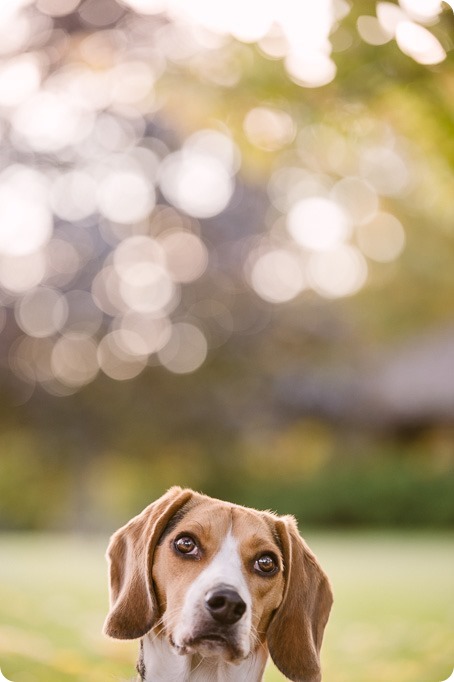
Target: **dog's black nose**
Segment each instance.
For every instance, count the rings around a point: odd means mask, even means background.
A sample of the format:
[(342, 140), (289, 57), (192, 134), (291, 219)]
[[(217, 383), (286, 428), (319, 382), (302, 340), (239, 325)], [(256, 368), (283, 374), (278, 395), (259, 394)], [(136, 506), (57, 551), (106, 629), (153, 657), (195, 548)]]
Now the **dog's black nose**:
[(210, 613), (214, 620), (222, 624), (229, 625), (236, 623), (243, 615), (246, 609), (246, 604), (237, 592), (233, 588), (221, 586), (207, 593), (205, 601), (206, 607)]

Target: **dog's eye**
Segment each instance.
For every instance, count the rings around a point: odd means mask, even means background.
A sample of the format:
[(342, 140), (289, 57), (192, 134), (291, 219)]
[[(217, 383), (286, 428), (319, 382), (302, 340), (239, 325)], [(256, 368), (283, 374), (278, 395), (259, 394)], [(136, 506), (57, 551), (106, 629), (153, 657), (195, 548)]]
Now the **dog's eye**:
[(186, 555), (190, 555), (195, 556), (198, 552), (198, 548), (196, 543), (192, 537), (188, 536), (181, 536), (175, 540), (174, 545), (175, 549), (180, 553)]
[(276, 559), (272, 555), (266, 554), (258, 558), (255, 562), (254, 567), (258, 572), (269, 575), (277, 572), (278, 566)]

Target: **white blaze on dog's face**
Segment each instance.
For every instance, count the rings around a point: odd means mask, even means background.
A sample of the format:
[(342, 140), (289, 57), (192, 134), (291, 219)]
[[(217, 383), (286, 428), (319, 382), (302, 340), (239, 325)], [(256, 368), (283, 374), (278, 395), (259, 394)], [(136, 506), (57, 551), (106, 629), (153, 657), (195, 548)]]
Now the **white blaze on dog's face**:
[(244, 658), (261, 643), (265, 641), (267, 628), (273, 614), (282, 601), (284, 589), (283, 562), (280, 548), (273, 532), (273, 523), (267, 515), (206, 498), (176, 518), (165, 532), (155, 551), (152, 574), (165, 634), (180, 654), (198, 653), (204, 656), (218, 655), (232, 662)]

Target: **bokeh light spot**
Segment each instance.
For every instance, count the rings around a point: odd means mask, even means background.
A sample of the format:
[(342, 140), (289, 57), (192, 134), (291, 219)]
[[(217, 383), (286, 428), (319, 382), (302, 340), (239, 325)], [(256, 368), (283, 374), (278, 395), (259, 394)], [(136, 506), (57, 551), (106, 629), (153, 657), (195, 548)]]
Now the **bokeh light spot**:
[(82, 0), (37, 0), (37, 8), (43, 13), (55, 17), (65, 16), (76, 10)]
[(15, 57), (0, 65), (0, 105), (9, 107), (13, 107), (18, 105), (29, 97), (39, 88), (41, 77), (38, 59), (33, 54), (23, 54)]
[(59, 174), (55, 180), (52, 187), (51, 196), (51, 202), (54, 213), (64, 220), (73, 221), (81, 220), (86, 217), (95, 212), (97, 207), (96, 200), (96, 185), (94, 180), (88, 173), (77, 170)]
[(185, 374), (193, 372), (199, 368), (205, 360), (207, 355), (208, 347), (207, 341), (200, 329), (194, 325), (182, 322), (173, 325), (170, 338), (168, 342), (158, 353), (158, 358), (162, 365), (172, 372), (178, 374)]
[(123, 240), (114, 251), (113, 260), (116, 269), (120, 275), (125, 275), (131, 266), (141, 263), (152, 263), (164, 265), (165, 259), (165, 255), (162, 246), (154, 239), (150, 237), (137, 235), (138, 236), (129, 237)]
[(324, 251), (331, 250), (347, 239), (351, 232), (351, 226), (347, 214), (337, 203), (329, 199), (321, 197), (311, 197), (299, 201), (290, 209), (287, 220), (287, 226), (288, 230), (297, 243), (306, 249), (313, 251)]
[(320, 87), (329, 83), (335, 78), (337, 70), (336, 66), (330, 56), (321, 51), (313, 51), (306, 54), (290, 54), (286, 57), (285, 62), (286, 69), (291, 79), (297, 84), (305, 87), (312, 88)]
[(165, 253), (166, 263), (169, 273), (173, 280), (177, 282), (186, 283), (196, 280), (203, 274), (206, 269), (208, 262), (208, 252), (202, 240), (198, 236), (188, 232), (176, 231), (172, 231), (164, 234), (159, 241), (162, 246)]
[(274, 151), (279, 149), (292, 142), (295, 136), (296, 129), (292, 117), (286, 112), (281, 110), (264, 107), (257, 107), (250, 110), (246, 116), (244, 122), (244, 129), (250, 141), (258, 147), (267, 151)]
[(155, 193), (154, 188), (141, 173), (130, 170), (118, 171), (107, 173), (105, 178), (101, 181), (98, 191), (99, 210), (109, 219), (120, 223), (133, 223), (148, 218), (155, 205)]
[(357, 230), (357, 236), (359, 247), (366, 256), (378, 262), (390, 262), (398, 258), (405, 246), (405, 232), (403, 227), (399, 220), (391, 214), (385, 213), (378, 213), (374, 219), (367, 223), (360, 226)]
[(407, 186), (410, 179), (409, 170), (406, 164), (399, 154), (392, 148), (374, 146), (364, 150), (360, 159), (360, 168), (361, 174), (375, 189), (379, 194), (387, 196), (399, 196)]
[(114, 267), (119, 279), (118, 290), (121, 298), (128, 308), (143, 313), (154, 313), (164, 310), (174, 301), (177, 294), (177, 290), (165, 266), (165, 254), (161, 245), (153, 239), (145, 236), (135, 236), (123, 240), (114, 252)]
[(369, 220), (376, 214), (379, 204), (377, 193), (373, 187), (366, 181), (358, 177), (345, 177), (336, 183), (331, 192), (331, 196), (348, 214), (353, 224), (360, 224)]
[(424, 22), (433, 22), (442, 11), (442, 2), (439, 0), (398, 0), (401, 6), (414, 20)]
[(53, 372), (51, 366), (51, 358), (54, 345), (52, 339), (42, 338), (35, 338), (28, 336), (19, 338), (11, 348), (9, 361), (12, 369), (18, 376), (32, 384), (36, 382), (46, 382), (53, 380)]
[(97, 347), (95, 342), (89, 337), (82, 334), (73, 333), (65, 335), (58, 339), (52, 351), (51, 360), (51, 366), (54, 377), (63, 384), (70, 387), (79, 387), (90, 383), (96, 376), (99, 370), (99, 366), (97, 358)]
[(446, 52), (436, 37), (429, 31), (425, 28), (411, 21), (400, 22), (396, 29), (396, 41), (402, 51), (420, 64), (429, 65), (438, 64), (446, 58)]
[(384, 29), (382, 25), (377, 18), (372, 16), (362, 15), (357, 19), (357, 29), (360, 36), (365, 42), (371, 45), (377, 46), (385, 44), (391, 40), (393, 36), (392, 33)]
[(230, 174), (219, 160), (209, 155), (188, 149), (168, 155), (161, 165), (160, 172), (160, 186), (163, 193), (170, 202), (193, 217), (206, 218), (219, 214), (226, 208), (233, 193), (234, 186)]
[(403, 21), (407, 20), (408, 18), (405, 12), (400, 7), (395, 4), (390, 2), (383, 1), (377, 3), (376, 10), (379, 22), (384, 31), (392, 36), (395, 36), (397, 26)]
[(116, 270), (113, 266), (108, 265), (98, 272), (93, 279), (91, 290), (94, 301), (97, 307), (105, 313), (112, 316), (116, 316), (119, 311), (123, 311), (127, 309), (121, 296), (119, 291), (120, 283), (120, 279)]
[(174, 298), (176, 291), (175, 287), (166, 269), (159, 264), (151, 263), (139, 263), (130, 266), (127, 271), (123, 272), (121, 276), (120, 287), (120, 293), (125, 303), (133, 310), (146, 313), (166, 310), (168, 306)]
[(21, 329), (30, 336), (41, 338), (51, 336), (60, 330), (64, 325), (66, 321), (68, 313), (68, 307), (64, 295), (53, 289), (42, 286), (34, 289), (26, 293), (23, 297), (16, 302), (15, 311), (16, 320)]
[(219, 131), (211, 129), (203, 129), (196, 132), (186, 139), (183, 149), (194, 153), (198, 153), (204, 156), (208, 156), (218, 160), (223, 166), (228, 173), (233, 174), (237, 171), (241, 163), (241, 154), (239, 149), (230, 136)]
[(332, 251), (314, 254), (310, 257), (308, 265), (308, 274), (309, 282), (313, 289), (322, 296), (328, 298), (338, 298), (352, 295), (361, 289), (367, 279), (367, 264), (359, 250), (352, 246), (344, 245)]
[(20, 256), (0, 256), (0, 285), (11, 293), (19, 294), (35, 287), (41, 283), (46, 273), (46, 268), (47, 264), (45, 254), (41, 251), (37, 251), (33, 253)]
[(7, 3), (5, 2), (1, 4), (1, 9), (4, 10), (4, 14), (1, 18), (0, 25), (0, 54), (5, 55), (18, 51), (25, 46), (30, 37), (31, 33), (33, 29), (31, 20), (24, 12), (20, 11), (20, 5), (18, 2), (14, 8), (14, 3)]
[(44, 179), (41, 173), (18, 166), (14, 166), (0, 175), (0, 253), (15, 256), (30, 254), (44, 246), (52, 234), (52, 216), (46, 202), (47, 192)]
[(152, 69), (145, 63), (141, 61), (133, 61), (129, 62), (124, 62), (116, 66), (111, 70), (110, 75), (112, 86), (112, 101), (122, 104), (133, 104), (141, 101), (151, 94), (154, 84), (154, 75)]
[(262, 299), (274, 303), (283, 303), (296, 297), (305, 288), (305, 281), (303, 273), (302, 262), (293, 254), (283, 249), (275, 249), (258, 255), (253, 259), (250, 266), (249, 279), (253, 288)]
[[(125, 340), (127, 340), (127, 333), (117, 330), (109, 333), (103, 338), (98, 346), (97, 355), (98, 362), (101, 369), (106, 375), (115, 380), (126, 380), (134, 378), (140, 374), (146, 366), (147, 362), (147, 356), (130, 353), (125, 350)], [(133, 338), (137, 340), (137, 335)]]
[(132, 311), (126, 313), (121, 319), (119, 325), (120, 329), (126, 332), (131, 332), (136, 338), (135, 345), (143, 352), (147, 354), (152, 354), (163, 348), (170, 339), (171, 331), (171, 323), (167, 317), (159, 317), (149, 314), (137, 313)]
[(163, 12), (166, 8), (167, 4), (167, 0), (123, 0), (124, 4), (126, 4), (136, 11), (142, 14), (148, 15), (149, 14), (155, 14)]
[(333, 127), (322, 124), (313, 124), (303, 128), (298, 137), (298, 145), (301, 158), (305, 166), (318, 172), (333, 171), (341, 175), (346, 175), (345, 170), (345, 165), (348, 158), (348, 146), (347, 139)]
[(68, 145), (77, 143), (90, 132), (92, 121), (87, 112), (78, 107), (75, 103), (61, 93), (57, 93), (45, 91), (39, 91), (18, 107), (11, 119), (14, 130), (25, 143), (33, 150), (40, 152), (50, 152), (59, 150)]
[(116, 22), (121, 17), (125, 10), (119, 4), (110, 2), (107, 0), (85, 0), (79, 10), (80, 17), (85, 23), (96, 28), (104, 28)]

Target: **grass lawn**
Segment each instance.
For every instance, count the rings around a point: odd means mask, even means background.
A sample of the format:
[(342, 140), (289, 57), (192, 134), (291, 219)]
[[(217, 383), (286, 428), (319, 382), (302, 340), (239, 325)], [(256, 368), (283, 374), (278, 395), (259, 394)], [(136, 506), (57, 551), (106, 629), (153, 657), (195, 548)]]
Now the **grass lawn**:
[[(440, 534), (375, 534), (317, 533), (306, 533), (306, 538), (320, 559), (332, 581), (335, 594), (335, 605), (326, 631), (323, 652), (324, 682), (441, 682), (450, 676), (454, 667), (454, 544), (451, 536)], [(107, 639), (100, 633), (107, 608), (106, 568), (103, 556), (106, 540), (34, 535), (2, 535), (0, 539), (0, 668), (7, 679), (16, 682), (120, 682), (133, 679), (137, 643), (116, 642)], [(266, 682), (278, 682), (284, 679), (271, 665), (267, 670)]]

